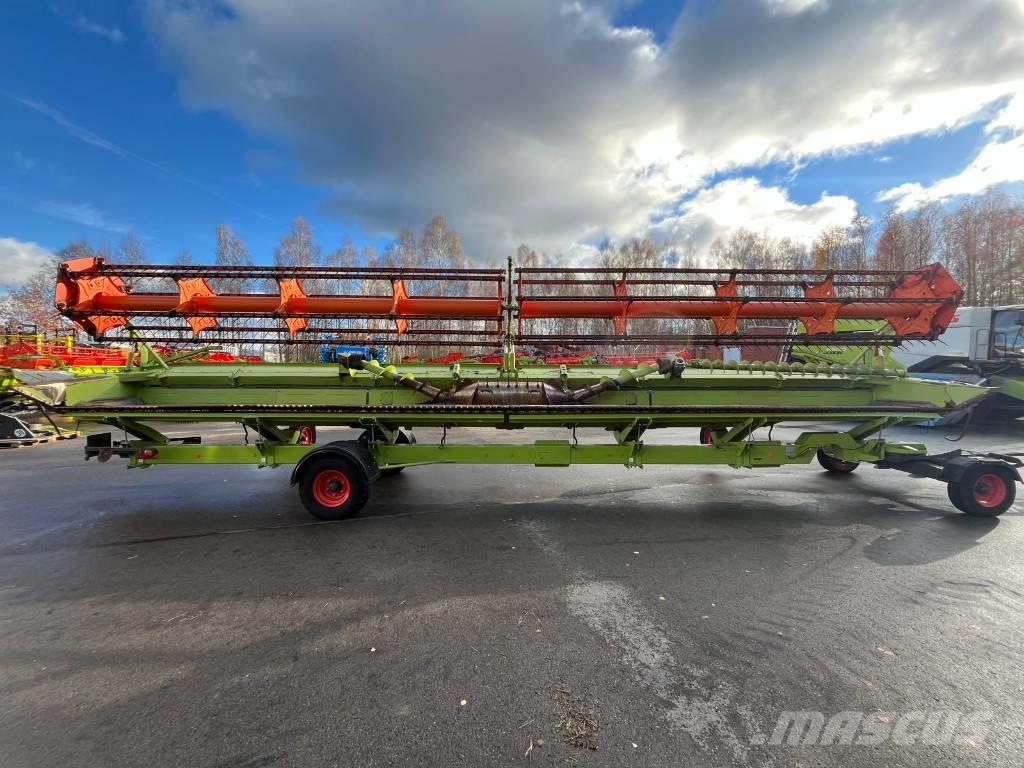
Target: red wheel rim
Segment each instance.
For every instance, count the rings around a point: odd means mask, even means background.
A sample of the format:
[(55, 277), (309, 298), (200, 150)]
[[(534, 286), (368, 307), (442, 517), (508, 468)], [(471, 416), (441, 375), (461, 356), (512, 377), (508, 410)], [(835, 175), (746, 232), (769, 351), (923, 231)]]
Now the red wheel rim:
[(711, 429), (708, 427), (702, 427), (700, 431), (700, 443), (704, 445), (709, 445), (713, 443), (713, 439)]
[(312, 445), (314, 441), (313, 428), (309, 426), (304, 426), (300, 428), (298, 442), (299, 445)]
[(977, 503), (986, 508), (993, 508), (999, 506), (1005, 499), (1007, 495), (1007, 488), (1005, 480), (999, 474), (989, 473), (978, 477), (973, 485), (972, 492)]
[(349, 497), (351, 489), (347, 476), (339, 470), (330, 469), (321, 471), (314, 479), (312, 490), (314, 498), (321, 505), (327, 507), (337, 507), (343, 505)]

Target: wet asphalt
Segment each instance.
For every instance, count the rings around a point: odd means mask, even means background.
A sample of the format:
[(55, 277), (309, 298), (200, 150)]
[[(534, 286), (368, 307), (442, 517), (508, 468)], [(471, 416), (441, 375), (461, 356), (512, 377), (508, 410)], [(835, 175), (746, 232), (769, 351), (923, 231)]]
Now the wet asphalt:
[[(1024, 506), (993, 520), (969, 519), (952, 508), (940, 483), (866, 466), (847, 477), (828, 476), (815, 465), (756, 471), (711, 467), (437, 467), (415, 468), (377, 484), (365, 513), (350, 521), (320, 524), (305, 514), (283, 468), (172, 466), (126, 471), (123, 462), (83, 462), (81, 440), (0, 452), (0, 765), (11, 768), (46, 766), (207, 766), (214, 768), (309, 766), (974, 766), (1020, 765), (1024, 744)], [(780, 713), (799, 711), (854, 723), (844, 746), (771, 744)], [(962, 447), (1024, 451), (1022, 431), (971, 433)], [(886, 433), (948, 450), (941, 430), (907, 429)], [(513, 441), (565, 436), (563, 431), (517, 433), (479, 432), (468, 438)], [(650, 442), (696, 441), (695, 429), (650, 435)], [(227, 426), (202, 430), (210, 440), (228, 441), (235, 431)], [(930, 716), (955, 727), (945, 736), (924, 730)], [(347, 430), (326, 430), (320, 440), (354, 438)], [(448, 442), (468, 436), (451, 429)], [(439, 438), (423, 429), (419, 441)]]

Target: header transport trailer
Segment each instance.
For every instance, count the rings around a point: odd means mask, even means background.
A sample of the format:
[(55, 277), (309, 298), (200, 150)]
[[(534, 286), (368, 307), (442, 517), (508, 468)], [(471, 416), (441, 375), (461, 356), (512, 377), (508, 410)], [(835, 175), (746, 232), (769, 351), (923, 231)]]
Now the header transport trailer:
[[(460, 270), (117, 265), (86, 258), (60, 266), (57, 295), (60, 312), (99, 339), (134, 339), (141, 357), (123, 372), (19, 389), (50, 410), (117, 430), (88, 436), (86, 458), (125, 457), (130, 467), (200, 463), (293, 465), (291, 477), (308, 512), (324, 520), (353, 516), (367, 503), (374, 482), (410, 467), (440, 463), (533, 465), (616, 464), (637, 468), (654, 464), (711, 464), (756, 468), (810, 463), (815, 458), (828, 472), (852, 472), (861, 462), (945, 481), (951, 503), (971, 516), (998, 516), (1013, 503), (1020, 461), (1010, 456), (953, 452), (930, 456), (924, 445), (884, 440), (885, 427), (929, 420), (976, 403), (987, 391), (971, 384), (919, 381), (876, 360), (863, 365), (685, 360), (672, 356), (633, 366), (524, 363), (516, 357), (517, 342), (551, 349), (563, 345), (732, 345), (744, 340), (748, 323), (783, 322), (776, 332), (760, 329), (757, 340), (774, 345), (799, 342), (786, 328), (800, 321), (821, 344), (848, 343), (833, 327), (840, 318), (885, 320), (891, 329), (885, 337), (857, 337), (856, 344), (893, 344), (940, 335), (957, 309), (961, 288), (940, 264), (906, 272), (765, 271), (680, 269), (554, 269)], [(170, 365), (145, 342), (252, 342), (256, 336), (297, 348), (333, 344), (503, 349), (500, 361), (389, 365), (357, 355), (340, 355), (337, 364)], [(456, 444), (446, 439), (451, 426), (498, 429), (565, 428), (569, 439), (504, 444)], [(259, 435), (253, 444), (209, 445), (197, 438), (170, 439), (160, 425), (182, 422), (238, 422)], [(645, 444), (647, 430), (699, 426), (701, 440), (679, 445)], [(359, 439), (308, 445), (320, 425), (361, 429)], [(575, 431), (591, 426), (610, 433), (606, 444), (577, 444)], [(771, 427), (784, 423), (809, 425), (794, 441), (773, 440)], [(232, 281), (265, 286), (262, 293), (219, 293), (212, 288)], [(441, 427), (441, 438), (434, 444), (416, 443), (411, 428)]]

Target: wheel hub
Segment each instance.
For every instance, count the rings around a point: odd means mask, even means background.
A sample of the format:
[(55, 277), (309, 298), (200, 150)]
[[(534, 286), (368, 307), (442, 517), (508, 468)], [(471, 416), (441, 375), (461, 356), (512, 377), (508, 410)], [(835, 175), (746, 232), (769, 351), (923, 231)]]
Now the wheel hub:
[(351, 487), (348, 479), (345, 474), (337, 470), (324, 470), (315, 478), (312, 489), (314, 498), (318, 503), (326, 507), (337, 507), (343, 505), (348, 499), (351, 492)]
[(973, 486), (972, 491), (978, 504), (987, 508), (993, 508), (998, 506), (1006, 499), (1007, 490), (1005, 480), (995, 473), (988, 473), (978, 477)]

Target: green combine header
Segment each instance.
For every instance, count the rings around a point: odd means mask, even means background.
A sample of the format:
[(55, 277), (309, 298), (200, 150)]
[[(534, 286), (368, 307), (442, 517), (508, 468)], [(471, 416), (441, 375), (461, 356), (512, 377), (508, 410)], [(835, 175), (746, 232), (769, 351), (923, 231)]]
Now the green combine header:
[[(355, 515), (366, 503), (375, 482), (405, 469), (439, 463), (536, 465), (615, 464), (636, 468), (656, 464), (714, 464), (757, 469), (818, 461), (829, 472), (849, 473), (865, 462), (946, 482), (952, 504), (972, 516), (998, 516), (1013, 503), (1020, 462), (1014, 457), (956, 452), (930, 456), (924, 445), (884, 440), (886, 427), (934, 419), (975, 404), (987, 391), (974, 385), (918, 380), (875, 359), (862, 364), (711, 361), (652, 351), (644, 362), (628, 366), (520, 362), (518, 345), (529, 344), (537, 354), (628, 343), (648, 350), (738, 343), (751, 323), (780, 322), (777, 332), (761, 329), (755, 338), (766, 343), (809, 341), (786, 330), (801, 322), (819, 345), (848, 345), (850, 336), (834, 331), (839, 319), (885, 320), (889, 335), (856, 338), (860, 346), (938, 337), (957, 309), (961, 289), (939, 264), (906, 273), (745, 272), (740, 270), (580, 270), (512, 269), (502, 270), (302, 269), (111, 265), (95, 259), (63, 264), (58, 285), (59, 308), (66, 316), (101, 339), (120, 334), (140, 345), (139, 361), (123, 372), (37, 386), (14, 386), (49, 410), (114, 429), (87, 437), (86, 458), (126, 457), (130, 467), (199, 463), (292, 465), (291, 479), (309, 513), (327, 520)], [(388, 365), (356, 355), (340, 356), (338, 364), (259, 364), (209, 366), (164, 360), (145, 341), (214, 343), (258, 337), (291, 345), (374, 342), (503, 350), (499, 362), (399, 363)], [(197, 438), (169, 439), (161, 425), (184, 422), (236, 422), (255, 432), (257, 440), (233, 445), (205, 445)], [(447, 438), (452, 427), (513, 430), (541, 427), (566, 429), (566, 439), (462, 445)], [(218, 295), (210, 280), (241, 277), (277, 284), (278, 293)], [(701, 438), (692, 444), (665, 445), (644, 442), (648, 430), (696, 426)], [(315, 429), (341, 425), (361, 430), (358, 439), (315, 445)], [(608, 432), (605, 444), (579, 444), (576, 430), (597, 427)], [(791, 442), (772, 438), (772, 427), (781, 424), (807, 426)], [(426, 445), (413, 439), (417, 427), (440, 428), (441, 439)], [(344, 291), (350, 285), (378, 287), (374, 294)]]

